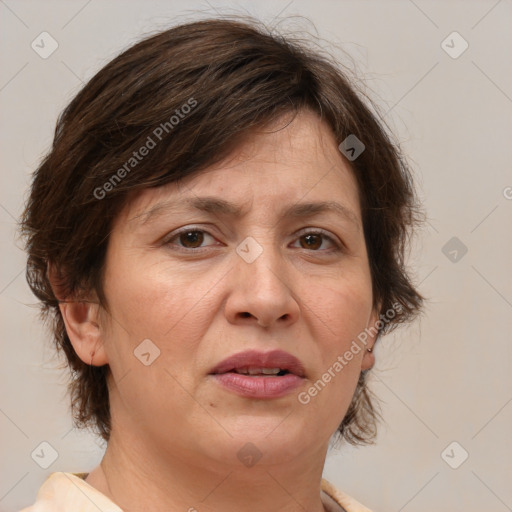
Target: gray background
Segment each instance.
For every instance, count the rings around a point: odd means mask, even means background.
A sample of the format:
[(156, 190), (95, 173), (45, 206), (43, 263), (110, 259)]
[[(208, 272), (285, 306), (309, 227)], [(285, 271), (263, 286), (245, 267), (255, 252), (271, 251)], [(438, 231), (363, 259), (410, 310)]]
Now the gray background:
[[(1, 438), (0, 511), (12, 511), (33, 501), (38, 487), (51, 471), (88, 471), (99, 462), (103, 448), (89, 434), (72, 429), (65, 392), (66, 373), (60, 370), (24, 278), (24, 256), (15, 232), (30, 177), (51, 142), (57, 114), (93, 73), (142, 35), (190, 19), (245, 10), (266, 21), (297, 15), (311, 19), (322, 37), (343, 48), (354, 62), (340, 52), (340, 58), (364, 79), (412, 163), (429, 219), (412, 246), (410, 260), (417, 284), (430, 301), (420, 322), (380, 340), (372, 386), (381, 399), (385, 420), (375, 446), (355, 449), (348, 446), (329, 454), (323, 476), (376, 511), (410, 511), (453, 510), (497, 512), (512, 510), (511, 422), (512, 418), (511, 331), (512, 296), (510, 223), (512, 207), (512, 88), (511, 1), (299, 1), (252, 2), (112, 1), (30, 1), (0, 0), (1, 39), (0, 98), (2, 113), (0, 212), (2, 259), (0, 271), (0, 309), (2, 334), (0, 420)], [(30, 455), (44, 441), (50, 443), (59, 456), (47, 470), (40, 468)], [(41, 58), (30, 46), (46, 30), (60, 45), (48, 59)], [(470, 45), (459, 57), (453, 59), (441, 45), (454, 30)], [(446, 41), (453, 55), (462, 49), (463, 41), (453, 36)], [(305, 19), (297, 19), (292, 25), (313, 30)]]

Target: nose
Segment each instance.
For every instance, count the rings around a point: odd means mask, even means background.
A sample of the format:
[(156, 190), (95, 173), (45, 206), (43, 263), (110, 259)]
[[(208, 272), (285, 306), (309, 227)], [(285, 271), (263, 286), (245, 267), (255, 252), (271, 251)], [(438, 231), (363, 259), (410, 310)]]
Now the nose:
[(268, 328), (275, 326), (285, 327), (296, 322), (300, 314), (300, 308), (292, 290), (292, 285), (286, 264), (278, 250), (266, 246), (258, 257), (250, 263), (236, 254), (233, 270), (227, 274), (230, 280), (229, 285), (230, 292), (225, 305), (225, 313), (229, 322), (233, 324), (253, 324)]

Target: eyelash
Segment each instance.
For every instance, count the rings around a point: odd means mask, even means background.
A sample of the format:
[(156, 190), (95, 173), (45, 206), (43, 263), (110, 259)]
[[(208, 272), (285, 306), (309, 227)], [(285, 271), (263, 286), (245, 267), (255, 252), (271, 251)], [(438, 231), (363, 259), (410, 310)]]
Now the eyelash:
[[(199, 232), (204, 233), (214, 238), (215, 237), (205, 230), (192, 226), (190, 227), (184, 228), (172, 234), (172, 236), (168, 237), (164, 240), (163, 245), (169, 246), (173, 246), (173, 250), (189, 253), (199, 253), (209, 249), (207, 248), (209, 247), (187, 248), (172, 244), (175, 239), (179, 239), (180, 235), (190, 232)], [(310, 252), (338, 252), (342, 250), (342, 245), (338, 242), (324, 230), (317, 228), (314, 230), (307, 231), (300, 233), (297, 239), (307, 235), (320, 235), (322, 236), (334, 245), (334, 249), (314, 250)]]

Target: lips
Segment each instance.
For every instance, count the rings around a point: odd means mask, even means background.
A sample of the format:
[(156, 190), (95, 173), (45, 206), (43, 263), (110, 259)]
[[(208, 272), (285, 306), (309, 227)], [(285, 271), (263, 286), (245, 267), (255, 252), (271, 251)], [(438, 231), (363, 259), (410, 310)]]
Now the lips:
[(246, 374), (252, 376), (268, 376), (268, 378), (285, 376), (287, 374), (292, 374), (300, 377), (304, 377), (304, 367), (300, 361), (294, 356), (282, 350), (276, 350), (264, 353), (256, 350), (252, 350), (232, 355), (217, 365), (210, 373), (216, 375), (229, 373)]

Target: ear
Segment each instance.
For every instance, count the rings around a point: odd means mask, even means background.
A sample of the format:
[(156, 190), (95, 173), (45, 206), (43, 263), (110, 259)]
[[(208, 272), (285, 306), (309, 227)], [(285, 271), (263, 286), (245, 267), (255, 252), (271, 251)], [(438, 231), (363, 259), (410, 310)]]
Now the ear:
[(102, 366), (108, 363), (99, 322), (99, 304), (88, 302), (61, 302), (59, 306), (65, 324), (66, 330), (72, 345), (76, 353), (85, 364), (97, 366)]
[[(367, 370), (372, 368), (375, 364), (375, 357), (374, 350), (378, 335), (376, 331), (376, 325), (379, 319), (380, 306), (373, 309), (367, 326), (367, 330), (368, 336), (366, 340), (365, 350), (361, 364), (361, 370)], [(367, 350), (369, 349), (373, 350), (370, 352)]]
[(89, 365), (102, 366), (108, 363), (108, 359), (104, 347), (104, 342), (100, 325), (100, 306), (97, 302), (89, 301), (82, 299), (80, 300), (73, 297), (62, 297), (59, 292), (63, 289), (61, 284), (62, 280), (58, 278), (53, 266), (48, 265), (48, 276), (54, 292), (60, 303), (59, 306), (61, 312), (68, 336), (75, 351), (79, 358), (85, 363)]

